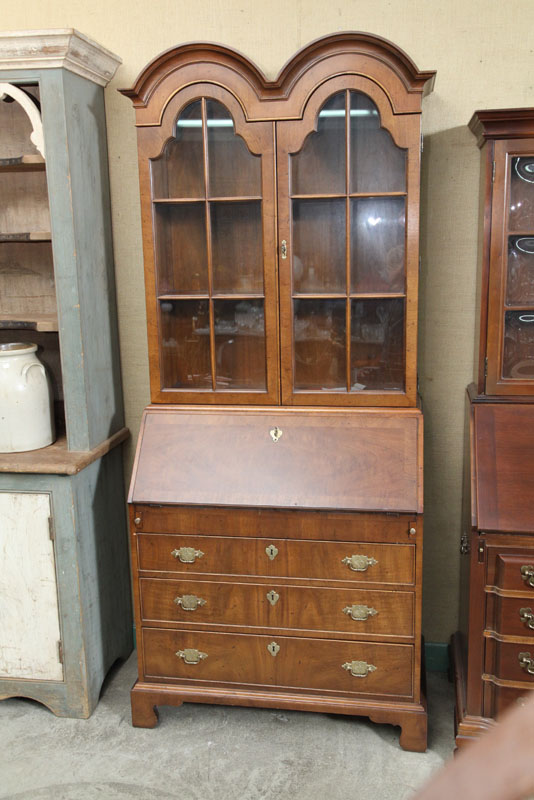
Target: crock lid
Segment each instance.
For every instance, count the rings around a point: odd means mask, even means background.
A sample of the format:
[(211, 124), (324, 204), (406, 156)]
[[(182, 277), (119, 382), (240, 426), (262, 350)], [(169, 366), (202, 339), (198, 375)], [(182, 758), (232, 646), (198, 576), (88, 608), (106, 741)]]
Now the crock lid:
[(32, 353), (37, 350), (37, 345), (33, 343), (13, 342), (11, 343), (6, 343), (0, 344), (0, 356), (14, 356)]

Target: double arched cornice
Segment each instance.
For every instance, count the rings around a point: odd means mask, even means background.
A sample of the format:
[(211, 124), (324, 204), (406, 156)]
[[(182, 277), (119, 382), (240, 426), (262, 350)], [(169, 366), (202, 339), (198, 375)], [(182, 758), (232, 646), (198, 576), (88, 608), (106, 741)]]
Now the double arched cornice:
[(432, 89), (435, 71), (421, 72), (402, 50), (387, 40), (371, 34), (358, 32), (346, 32), (321, 37), (296, 53), (284, 66), (275, 80), (269, 81), (253, 62), (237, 51), (221, 45), (209, 43), (188, 43), (165, 51), (148, 64), (138, 77), (131, 89), (120, 90), (131, 99), (136, 110), (137, 126), (159, 125), (166, 105), (176, 92), (198, 81), (220, 85), (243, 98), (246, 116), (249, 121), (270, 119), (299, 118), (304, 110), (305, 100), (311, 88), (339, 74), (350, 72), (371, 79), (384, 90), (390, 101), (394, 113), (419, 113), (421, 109), (421, 97)]

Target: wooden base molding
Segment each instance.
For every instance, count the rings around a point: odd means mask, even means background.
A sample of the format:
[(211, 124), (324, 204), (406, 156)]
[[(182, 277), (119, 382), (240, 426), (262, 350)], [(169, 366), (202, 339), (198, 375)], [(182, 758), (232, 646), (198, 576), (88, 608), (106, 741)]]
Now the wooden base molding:
[(132, 723), (134, 727), (153, 728), (157, 725), (158, 717), (157, 707), (162, 705), (179, 707), (184, 702), (306, 711), (369, 717), (373, 723), (394, 725), (401, 727), (400, 744), (403, 749), (415, 752), (425, 752), (427, 744), (427, 720), (426, 697), (422, 695), (420, 704), (391, 702), (387, 703), (328, 697), (324, 695), (307, 695), (285, 692), (272, 693), (259, 690), (237, 690), (169, 685), (162, 685), (157, 688), (152, 684), (146, 684), (136, 681), (131, 691)]
[(461, 634), (457, 632), (451, 637), (451, 653), (454, 683), (455, 687), (455, 739), (457, 748), (461, 748), (466, 744), (476, 739), (496, 725), (494, 720), (482, 717), (466, 714), (466, 695), (467, 691), (466, 676)]

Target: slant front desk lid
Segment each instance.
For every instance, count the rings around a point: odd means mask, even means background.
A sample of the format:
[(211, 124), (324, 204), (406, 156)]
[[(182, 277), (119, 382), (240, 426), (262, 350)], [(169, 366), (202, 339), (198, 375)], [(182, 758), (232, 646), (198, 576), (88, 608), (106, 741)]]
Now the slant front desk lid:
[(475, 403), (473, 407), (472, 446), (475, 456), (471, 458), (474, 488), (473, 524), (481, 530), (526, 533), (534, 533), (534, 404)]
[(416, 409), (353, 410), (349, 412), (330, 409), (309, 411), (297, 409), (213, 409), (184, 407), (150, 406), (143, 416), (129, 498), (129, 502), (198, 505), (407, 512), (422, 512), (422, 414)]

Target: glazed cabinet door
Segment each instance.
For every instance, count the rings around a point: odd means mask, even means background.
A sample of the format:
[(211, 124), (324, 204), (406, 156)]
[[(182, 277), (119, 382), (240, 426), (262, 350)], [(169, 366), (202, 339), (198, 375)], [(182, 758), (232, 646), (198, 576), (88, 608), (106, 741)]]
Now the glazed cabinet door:
[(514, 395), (531, 394), (534, 390), (534, 141), (530, 139), (496, 141), (494, 153), (494, 173), (490, 257), (488, 313), (486, 394)]
[(1, 492), (0, 493), (0, 561), (0, 678), (63, 681), (63, 667), (59, 657), (60, 625), (54, 547), (50, 534), (51, 503), (49, 494), (28, 492)]
[(301, 121), (280, 122), (277, 126), (282, 395), (285, 404), (380, 405), (414, 405), (416, 397), (416, 330), (420, 140), (419, 114), (394, 114), (388, 97), (375, 83), (360, 76), (342, 76), (323, 83), (311, 96)]
[(218, 86), (197, 83), (176, 94), (166, 106), (160, 126), (139, 128), (140, 169), (152, 396), (153, 402), (168, 402), (269, 404), (278, 402), (278, 336), (275, 250), (274, 125), (270, 122), (246, 123), (242, 107), (231, 93)]

